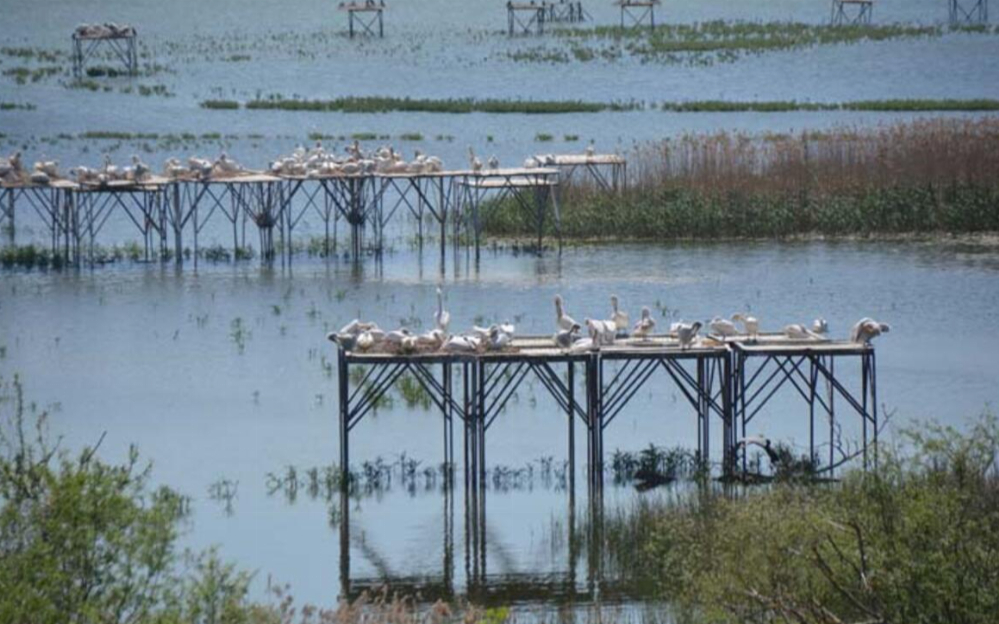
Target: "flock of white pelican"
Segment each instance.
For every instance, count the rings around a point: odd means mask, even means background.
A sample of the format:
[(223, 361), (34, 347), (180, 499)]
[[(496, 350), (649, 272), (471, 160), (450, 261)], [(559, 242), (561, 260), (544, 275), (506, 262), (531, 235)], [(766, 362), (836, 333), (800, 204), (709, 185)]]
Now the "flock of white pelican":
[(270, 163), (269, 170), (272, 174), (308, 177), (324, 177), (342, 175), (375, 174), (414, 174), (433, 173), (443, 171), (443, 162), (439, 157), (426, 155), (420, 150), (416, 150), (413, 158), (408, 161), (390, 145), (384, 145), (374, 150), (365, 151), (357, 140), (346, 146), (343, 154), (339, 154), (334, 150), (326, 150), (319, 140), (310, 150), (300, 145), (289, 155), (282, 156)]
[(129, 25), (119, 24), (112, 22), (108, 22), (103, 24), (81, 24), (77, 26), (74, 32), (77, 38), (86, 38), (91, 39), (133, 37), (136, 33), (135, 28)]
[[(443, 291), (437, 288), (437, 307), (433, 314), (433, 328), (419, 335), (404, 327), (389, 331), (382, 330), (376, 323), (355, 319), (339, 330), (326, 336), (346, 350), (364, 352), (379, 349), (408, 354), (419, 352), (478, 353), (488, 351), (501, 351), (512, 345), (516, 326), (508, 322), (482, 327), (473, 325), (471, 331), (459, 334), (448, 333), (452, 315), (445, 309)], [(553, 346), (571, 353), (590, 352), (616, 343), (637, 346), (651, 343), (657, 323), (649, 306), (643, 306), (636, 322), (631, 325), (628, 313), (622, 309), (620, 300), (615, 294), (610, 297), (610, 314), (603, 320), (588, 318), (581, 324), (567, 313), (565, 301), (561, 295), (555, 295), (555, 332), (552, 336)], [(680, 321), (671, 323), (665, 337), (674, 338), (683, 351), (700, 345), (702, 328), (707, 331), (704, 338), (719, 343), (735, 341), (756, 342), (760, 340), (760, 322), (755, 316), (739, 313), (728, 319), (718, 316), (705, 323)], [(815, 342), (828, 340), (829, 324), (824, 318), (817, 318), (810, 327), (802, 324), (788, 324), (779, 332), (766, 334), (765, 338), (794, 342)], [(859, 344), (869, 344), (874, 338), (890, 331), (888, 324), (864, 317), (851, 328), (850, 341)], [(584, 326), (587, 335), (581, 335)]]
[[(428, 155), (417, 149), (411, 159), (407, 159), (391, 145), (383, 145), (371, 150), (364, 150), (358, 140), (353, 140), (340, 153), (336, 148), (328, 149), (318, 140), (310, 149), (299, 144), (290, 154), (282, 155), (269, 163), (266, 172), (273, 175), (312, 178), (382, 174), (399, 174), (418, 175), (445, 171), (441, 157)], [(175, 157), (167, 158), (162, 169), (162, 176), (168, 180), (183, 181), (202, 181), (235, 177), (256, 172), (245, 167), (223, 151), (215, 159), (191, 156), (184, 160)], [(110, 156), (105, 154), (103, 165), (98, 167), (77, 166), (69, 170), (69, 178), (80, 184), (97, 185), (126, 181), (136, 183), (148, 181), (153, 174), (151, 167), (142, 162), (138, 155), (132, 155), (130, 164), (122, 166), (114, 164)], [(58, 161), (38, 160), (30, 170), (23, 165), (21, 152), (17, 151), (8, 157), (0, 159), (0, 181), (9, 184), (47, 185), (57, 180), (68, 179), (60, 172)], [(469, 146), (468, 151), (468, 167), (475, 173), (499, 170), (501, 164), (495, 154), (484, 161)], [(555, 154), (529, 156), (522, 165), (528, 169), (555, 165)], [(586, 155), (594, 155), (594, 146), (586, 147)]]

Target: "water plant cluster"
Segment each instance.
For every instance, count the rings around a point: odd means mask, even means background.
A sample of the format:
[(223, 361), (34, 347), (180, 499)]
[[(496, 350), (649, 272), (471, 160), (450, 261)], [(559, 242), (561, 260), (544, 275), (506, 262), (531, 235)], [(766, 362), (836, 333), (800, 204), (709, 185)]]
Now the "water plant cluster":
[[(563, 237), (596, 240), (626, 239), (651, 240), (733, 238), (778, 238), (802, 235), (882, 235), (999, 232), (999, 119), (985, 118), (977, 120), (931, 120), (860, 130), (842, 129), (815, 134), (754, 136), (726, 133), (688, 136), (641, 146), (629, 155), (630, 186), (618, 194), (581, 182), (565, 189), (561, 215)], [(484, 230), (499, 236), (531, 236), (533, 226), (514, 202), (493, 203)]]
[(970, 35), (993, 35), (999, 32), (999, 28), (986, 25), (975, 25), (950, 27), (901, 24), (834, 26), (827, 24), (812, 24), (797, 22), (762, 22), (715, 20), (691, 24), (661, 24), (653, 31), (612, 26), (599, 26), (591, 28), (560, 28), (552, 31), (563, 46), (536, 46), (506, 52), (513, 61), (554, 63), (583, 62), (599, 59), (614, 61), (624, 58), (633, 58), (643, 62), (676, 63), (693, 63), (732, 62), (747, 54), (756, 54), (826, 45), (848, 44), (870, 41), (939, 37), (950, 32)]
[(701, 491), (666, 501), (647, 499), (606, 519), (607, 552), (621, 573), (641, 577), (660, 598), (672, 602), (693, 622), (796, 622), (804, 624), (829, 624), (845, 622), (960, 622), (972, 624), (993, 622), (999, 599), (993, 589), (999, 574), (999, 442), (999, 421), (987, 413), (963, 432), (926, 422), (900, 433), (900, 448), (881, 447), (880, 466), (867, 472), (849, 472), (840, 483), (826, 486), (783, 483), (730, 495), (720, 491)]

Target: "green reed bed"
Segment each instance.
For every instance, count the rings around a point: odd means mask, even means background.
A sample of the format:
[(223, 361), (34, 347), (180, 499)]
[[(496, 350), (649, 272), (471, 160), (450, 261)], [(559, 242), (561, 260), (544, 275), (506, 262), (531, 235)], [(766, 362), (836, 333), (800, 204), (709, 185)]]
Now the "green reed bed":
[[(873, 130), (839, 130), (825, 133), (758, 137), (731, 134), (693, 135), (638, 147), (629, 157), (630, 186), (622, 194), (611, 194), (581, 181), (564, 189), (561, 207), (563, 237), (585, 240), (628, 239), (654, 241), (683, 239), (770, 238), (816, 235), (849, 236), (999, 232), (999, 118), (975, 120), (936, 120), (886, 126)], [(485, 231), (492, 235), (513, 237), (532, 236), (534, 226), (515, 202), (493, 203), (486, 212)]]
[(588, 61), (597, 58), (615, 60), (625, 55), (647, 61), (673, 62), (700, 55), (709, 55), (716, 60), (731, 61), (743, 54), (755, 54), (825, 45), (852, 44), (861, 42), (936, 37), (949, 33), (988, 35), (999, 33), (999, 27), (959, 27), (921, 26), (901, 24), (838, 26), (792, 22), (757, 22), (717, 20), (692, 24), (663, 24), (652, 32), (641, 29), (623, 29), (614, 26), (556, 29), (554, 35), (569, 46), (569, 51), (546, 47), (512, 51), (509, 55), (513, 60), (551, 62)]
[(999, 606), (999, 593), (994, 591), (999, 574), (999, 424), (994, 416), (983, 416), (963, 432), (930, 424), (901, 432), (898, 449), (880, 448), (878, 468), (847, 473), (840, 482), (821, 485), (782, 481), (763, 488), (724, 492), (706, 487), (665, 500), (644, 499), (630, 509), (612, 512), (603, 525), (610, 568), (637, 580), (685, 613), (684, 622), (792, 622), (803, 624), (918, 622), (959, 622), (965, 624), (994, 622)]
[(474, 112), (508, 114), (590, 113), (608, 111), (637, 110), (641, 105), (634, 102), (588, 102), (577, 100), (553, 101), (483, 99), (464, 98), (446, 99), (424, 99), (381, 97), (348, 97), (325, 100), (286, 99), (278, 95), (245, 102), (245, 108), (252, 110), (274, 110), (320, 112), (368, 113), (393, 112), (420, 112), (465, 114)]

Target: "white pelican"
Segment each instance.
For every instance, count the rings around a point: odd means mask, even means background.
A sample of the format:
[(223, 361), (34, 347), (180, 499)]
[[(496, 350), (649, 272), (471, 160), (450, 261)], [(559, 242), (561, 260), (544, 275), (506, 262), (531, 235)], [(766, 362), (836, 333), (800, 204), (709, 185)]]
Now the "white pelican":
[(566, 314), (564, 310), (564, 302), (562, 296), (557, 294), (554, 299), (556, 314), (556, 324), (558, 329), (565, 330), (570, 329), (574, 326), (578, 326), (575, 320)]
[(856, 323), (852, 328), (850, 340), (856, 343), (869, 344), (874, 338), (890, 331), (890, 325), (878, 322), (868, 317), (865, 317)]
[(537, 158), (533, 157), (528, 157), (523, 164), (524, 169), (530, 169), (537, 168), (540, 164)]
[(134, 180), (140, 182), (146, 179), (149, 175), (150, 169), (146, 164), (142, 162), (138, 155), (133, 154), (132, 159), (133, 166), (132, 169), (132, 173)]
[(21, 152), (20, 150), (16, 150), (8, 159), (8, 162), (13, 172), (20, 175), (23, 171), (23, 166)]
[(824, 318), (820, 317), (815, 319), (812, 326), (812, 331), (817, 334), (822, 335), (828, 334), (829, 328), (828, 322)]
[(502, 330), (500, 326), (494, 325), (490, 330), (490, 331), (486, 345), (489, 350), (499, 351), (510, 345), (513, 339), (513, 335)]
[(792, 340), (821, 340), (822, 336), (801, 324), (790, 324), (784, 327), (784, 334)]
[(589, 319), (585, 319), (585, 323), (588, 328), (590, 337), (600, 346), (613, 344), (616, 334), (616, 327), (613, 321), (605, 321)]
[(471, 336), (457, 335), (447, 339), (443, 346), (444, 351), (455, 353), (473, 353), (477, 351), (481, 343), (479, 339)]
[(437, 310), (434, 316), (435, 324), (436, 328), (446, 333), (450, 322), (450, 315), (448, 311), (444, 309), (442, 289), (438, 286), (437, 291)]
[(752, 342), (758, 340), (759, 326), (759, 320), (754, 316), (737, 313), (732, 316), (731, 321), (742, 323), (744, 331)]
[(499, 169), (499, 162), (498, 158), (493, 154), (487, 161), (488, 169), (495, 170)]
[(442, 331), (438, 329), (434, 329), (415, 337), (415, 342), (418, 347), (426, 347), (434, 350), (438, 349), (443, 345), (447, 335)]
[(471, 169), (475, 172), (479, 172), (482, 170), (483, 166), (482, 160), (475, 156), (474, 151), (470, 145), (468, 149)]
[(400, 328), (386, 333), (385, 338), (386, 342), (397, 345), (401, 345), (407, 338), (411, 338), (412, 334), (408, 328)]
[(113, 165), (110, 155), (105, 155), (105, 160), (104, 164), (103, 171), (110, 179), (117, 179), (119, 171), (117, 166)]
[(711, 334), (718, 336), (724, 339), (738, 335), (738, 330), (733, 322), (718, 316), (716, 316), (709, 322), (709, 327)]
[(581, 353), (595, 350), (599, 348), (599, 344), (591, 338), (581, 338), (573, 342), (569, 350), (572, 353)]
[(59, 177), (58, 168), (58, 161), (40, 161), (34, 163), (34, 167), (35, 171), (44, 173), (51, 178), (55, 178)]
[(585, 153), (587, 157), (593, 157), (595, 154), (595, 148), (594, 146), (591, 142), (586, 148)]
[(49, 175), (44, 172), (40, 171), (34, 171), (30, 174), (29, 179), (32, 184), (43, 185), (48, 185), (51, 180)]
[(365, 331), (358, 335), (356, 341), (356, 347), (362, 351), (366, 351), (373, 347), (376, 343), (375, 337), (373, 335), (370, 331)]
[(650, 308), (647, 306), (643, 306), (641, 313), (641, 317), (635, 324), (632, 332), (633, 336), (639, 337), (646, 341), (655, 327), (655, 320), (652, 316)]
[(702, 326), (702, 322), (696, 321), (694, 323), (690, 324), (681, 323), (677, 328), (676, 332), (680, 343), (681, 349), (688, 349), (693, 345)]
[(626, 335), (629, 327), (629, 316), (626, 312), (619, 310), (619, 298), (615, 295), (611, 295), (611, 300), (612, 312), (611, 319), (615, 325), (615, 329), (618, 335)]
[(568, 349), (572, 347), (579, 337), (580, 325), (574, 322), (573, 325), (568, 329), (559, 329), (553, 337), (556, 346), (564, 349)]

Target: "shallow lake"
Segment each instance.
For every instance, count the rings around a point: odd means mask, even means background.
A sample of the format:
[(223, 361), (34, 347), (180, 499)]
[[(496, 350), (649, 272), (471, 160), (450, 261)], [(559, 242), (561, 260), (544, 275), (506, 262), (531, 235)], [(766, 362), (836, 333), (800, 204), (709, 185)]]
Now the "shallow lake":
[[(41, 404), (56, 404), (51, 425), (70, 448), (93, 443), (106, 431), (102, 453), (120, 459), (132, 442), (155, 464), (155, 478), (192, 496), (194, 512), (186, 541), (194, 547), (220, 543), (223, 554), (278, 581), (291, 583), (297, 599), (329, 604), (340, 591), (340, 502), (309, 495), (307, 469), (332, 465), (337, 459), (335, 352), (324, 333), (359, 315), (388, 325), (430, 323), (436, 283), (443, 283), (455, 327), (505, 319), (516, 320), (520, 333), (547, 334), (553, 329), (552, 295), (562, 293), (575, 316), (605, 314), (611, 292), (635, 315), (640, 304), (657, 305), (670, 319), (704, 319), (738, 310), (751, 310), (769, 330), (824, 315), (834, 336), (844, 336), (854, 320), (866, 314), (892, 323), (892, 332), (878, 341), (879, 397), (896, 427), (931, 418), (958, 425), (994, 404), (999, 367), (999, 338), (990, 329), (999, 319), (999, 253), (993, 246), (855, 242), (583, 247), (541, 257), (486, 251), (478, 267), (460, 255), (440, 276), (435, 250), (388, 253), (382, 262), (297, 259), (291, 270), (262, 267), (255, 261), (235, 265), (202, 263), (197, 271), (157, 265), (129, 265), (76, 272), (5, 272), (0, 287), (0, 371), (23, 374), (28, 396)], [(542, 479), (543, 457), (561, 467), (567, 455), (565, 417), (537, 383), (527, 382), (488, 432), (488, 463), (495, 470), (533, 469), (535, 478), (513, 477), (510, 487), (492, 487), (487, 495), (485, 577), (470, 579), (498, 603), (528, 600), (509, 588), (516, 579), (547, 579), (566, 593), (570, 586), (569, 495), (559, 480)], [(460, 593), (468, 586), (463, 496), (447, 503), (438, 485), (420, 480), (412, 490), (398, 485), (351, 501), (349, 546), (351, 579), (443, 580), (447, 552), (452, 558), (449, 586)], [(441, 462), (441, 417), (392, 395), (394, 401), (359, 423), (352, 435), (352, 462), (395, 462), (403, 455), (421, 461), (419, 471)], [(606, 450), (637, 451), (649, 445), (695, 447), (696, 419), (676, 388), (662, 379), (646, 386), (607, 431)], [(793, 443), (800, 451), (807, 442), (807, 409), (786, 391), (756, 418), (750, 431)], [(231, 512), (208, 490), (221, 479), (238, 482)], [(610, 487), (605, 501), (610, 510), (634, 503), (634, 489)], [(293, 502), (274, 479), (285, 477), (293, 465), (302, 483)], [(584, 525), (585, 487), (580, 464), (575, 523)], [(588, 569), (579, 561), (576, 581), (585, 591)], [(844, 417), (844, 436), (857, 438), (849, 417)]]

